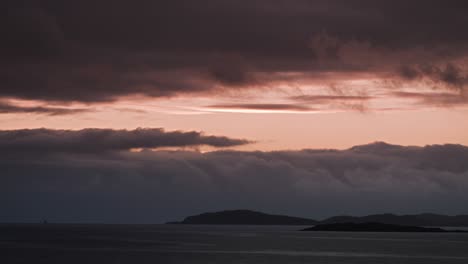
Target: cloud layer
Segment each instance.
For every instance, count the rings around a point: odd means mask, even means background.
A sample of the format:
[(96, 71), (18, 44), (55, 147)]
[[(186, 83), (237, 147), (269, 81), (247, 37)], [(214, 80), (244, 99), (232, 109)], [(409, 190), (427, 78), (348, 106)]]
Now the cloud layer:
[(220, 136), (211, 136), (205, 135), (200, 132), (187, 132), (177, 131), (167, 132), (159, 128), (139, 128), (134, 130), (92, 129), (70, 130), (34, 129), (12, 130), (0, 130), (0, 145), (3, 150), (9, 152), (25, 154), (30, 153), (40, 153), (44, 152), (51, 153), (78, 153), (83, 152), (92, 153), (96, 153), (120, 151), (127, 151), (132, 149), (147, 148), (176, 147), (189, 147), (205, 145), (213, 147), (230, 147), (253, 143), (247, 140), (236, 139)]
[(0, 114), (9, 113), (7, 114), (18, 113), (29, 113), (42, 114), (51, 116), (66, 115), (89, 112), (91, 109), (77, 108), (68, 108), (56, 107), (34, 106), (20, 106), (6, 102), (0, 101)]
[[(58, 154), (54, 145), (49, 148), (37, 146), (37, 152), (30, 149), (12, 153), (6, 141), (1, 142), (0, 177), (0, 221), (38, 221), (44, 218), (54, 221), (68, 221), (150, 223), (179, 219), (187, 215), (214, 210), (242, 208), (317, 218), (338, 214), (401, 213), (431, 212), (453, 214), (467, 213), (465, 205), (468, 201), (468, 147), (457, 145), (435, 145), (423, 147), (400, 146), (377, 143), (355, 147), (345, 150), (311, 150), (267, 152), (251, 152), (225, 151), (204, 153), (179, 151), (100, 151), (84, 152), (78, 147), (73, 151), (69, 146), (68, 139), (63, 141), (67, 154)], [(107, 148), (105, 143), (98, 143), (93, 148)]]
[(0, 96), (34, 100), (95, 102), (114, 100), (120, 96), (137, 95), (160, 97), (200, 94), (214, 94), (251, 88), (273, 88), (284, 85), (301, 86), (325, 80), (352, 79), (349, 74), (364, 73), (388, 80), (401, 89), (402, 83), (417, 82), (466, 95), (467, 76), (468, 36), (462, 29), (468, 22), (466, 1), (419, 0), (413, 1), (352, 1), (258, 0), (250, 1), (206, 0), (193, 2), (181, 0), (167, 1), (86, 1), (65, 4), (61, 1), (19, 1), (7, 1), (1, 17), (6, 39), (0, 45), (3, 60), (0, 64)]

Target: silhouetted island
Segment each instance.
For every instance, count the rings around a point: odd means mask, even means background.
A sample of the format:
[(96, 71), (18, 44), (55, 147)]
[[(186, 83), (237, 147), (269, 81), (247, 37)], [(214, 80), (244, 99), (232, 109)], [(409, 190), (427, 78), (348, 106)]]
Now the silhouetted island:
[(170, 222), (167, 224), (202, 224), (225, 225), (315, 225), (317, 221), (309, 219), (303, 218), (280, 215), (275, 215), (259, 212), (247, 210), (229, 210), (231, 211), (226, 211), (207, 213), (186, 217), (182, 222)]
[(465, 232), (467, 231), (455, 230), (451, 231), (440, 228), (430, 227), (409, 226), (388, 224), (378, 223), (336, 223), (332, 224), (321, 224), (308, 228), (307, 228), (300, 231), (338, 231), (361, 232)]
[(450, 216), (434, 214), (399, 215), (389, 214), (378, 214), (360, 217), (348, 216), (339, 216), (331, 217), (321, 221), (305, 218), (280, 215), (275, 215), (249, 210), (228, 210), (226, 211), (204, 213), (197, 215), (186, 217), (183, 221), (177, 222), (169, 222), (166, 224), (202, 224), (225, 225), (309, 225), (324, 224), (347, 223), (377, 223), (393, 225), (414, 226), (440, 226), (463, 227), (468, 227), (468, 215), (462, 215)]
[(426, 213), (424, 214), (406, 215), (384, 214), (377, 214), (359, 217), (349, 216), (335, 216), (318, 222), (321, 224), (346, 223), (366, 223), (375, 222), (379, 223), (399, 225), (420, 226), (443, 226), (460, 227), (464, 227), (468, 226), (468, 215), (461, 215), (451, 216), (435, 214)]

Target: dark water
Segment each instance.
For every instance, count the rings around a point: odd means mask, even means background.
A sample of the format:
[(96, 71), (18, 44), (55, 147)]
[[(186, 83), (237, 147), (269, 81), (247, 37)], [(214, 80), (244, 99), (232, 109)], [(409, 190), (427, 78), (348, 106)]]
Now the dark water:
[(423, 264), (438, 263), (468, 263), (468, 234), (464, 233), (357, 233), (335, 232), (302, 232), (294, 231), (304, 227), (282, 226), (191, 226), (166, 225), (49, 225), (0, 225), (0, 263), (189, 263), (331, 263), (419, 263)]

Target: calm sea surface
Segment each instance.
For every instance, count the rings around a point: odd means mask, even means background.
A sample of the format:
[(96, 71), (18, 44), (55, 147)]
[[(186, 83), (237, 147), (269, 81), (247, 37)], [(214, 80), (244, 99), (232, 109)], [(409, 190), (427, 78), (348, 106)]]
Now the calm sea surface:
[(289, 226), (196, 226), (172, 225), (48, 225), (0, 225), (0, 263), (129, 263), (245, 263), (358, 263), (419, 263), (423, 264), (438, 263), (468, 263), (468, 233), (367, 233), (329, 232), (303, 232), (295, 231), (305, 227)]

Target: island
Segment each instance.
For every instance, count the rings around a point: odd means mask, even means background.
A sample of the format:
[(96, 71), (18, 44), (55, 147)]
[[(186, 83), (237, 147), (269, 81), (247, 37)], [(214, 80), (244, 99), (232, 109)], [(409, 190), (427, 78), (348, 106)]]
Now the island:
[(296, 217), (281, 215), (276, 215), (259, 212), (248, 210), (229, 210), (217, 212), (205, 213), (187, 217), (181, 222), (170, 222), (166, 224), (189, 224), (198, 225), (202, 224), (211, 225), (313, 225), (317, 224), (317, 221), (311, 219)]
[(325, 224), (321, 224), (308, 228), (300, 230), (303, 231), (331, 231), (354, 232), (431, 232), (435, 233), (450, 232), (454, 232), (458, 233), (467, 231), (455, 230), (446, 230), (441, 228), (433, 227), (408, 226), (402, 225), (386, 224), (382, 223), (344, 223)]
[(324, 225), (349, 223), (360, 224), (377, 223), (398, 226), (414, 226), (419, 227), (423, 226), (460, 227), (468, 227), (468, 215), (457, 215), (453, 216), (433, 214), (428, 213), (408, 215), (382, 214), (377, 214), (365, 216), (334, 216), (320, 221), (308, 218), (264, 213), (262, 212), (243, 209), (203, 213), (187, 217), (181, 221), (171, 222), (167, 222), (166, 224), (219, 225), (311, 225)]
[(354, 216), (336, 216), (328, 218), (319, 222), (321, 224), (348, 223), (381, 223), (397, 225), (418, 226), (440, 226), (463, 227), (468, 227), (468, 215), (457, 215), (453, 216), (434, 214), (428, 213), (408, 215), (398, 215), (387, 213), (385, 214), (376, 214), (358, 217)]

